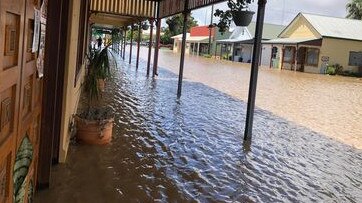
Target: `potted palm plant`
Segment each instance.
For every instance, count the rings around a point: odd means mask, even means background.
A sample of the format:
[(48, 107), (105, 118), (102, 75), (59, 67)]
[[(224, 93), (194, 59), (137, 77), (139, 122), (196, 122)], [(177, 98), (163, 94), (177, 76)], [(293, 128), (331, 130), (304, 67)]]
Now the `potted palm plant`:
[(76, 137), (79, 142), (94, 145), (104, 145), (110, 143), (112, 136), (112, 132), (114, 119), (113, 110), (109, 107), (102, 106), (100, 99), (102, 91), (100, 90), (99, 80), (108, 78), (111, 74), (110, 67), (109, 52), (108, 48), (112, 45), (110, 43), (102, 49), (91, 49), (88, 55), (88, 66), (83, 86), (83, 91), (86, 97), (86, 108), (79, 113), (75, 117), (77, 132)]
[(225, 11), (218, 9), (215, 11), (214, 16), (219, 17), (220, 19), (219, 23), (215, 24), (219, 29), (222, 33), (228, 30), (232, 21), (234, 22), (236, 26), (247, 26), (251, 23), (253, 16), (255, 12), (249, 10), (249, 9), (248, 5), (255, 0), (228, 0), (227, 4), (229, 8), (229, 10)]

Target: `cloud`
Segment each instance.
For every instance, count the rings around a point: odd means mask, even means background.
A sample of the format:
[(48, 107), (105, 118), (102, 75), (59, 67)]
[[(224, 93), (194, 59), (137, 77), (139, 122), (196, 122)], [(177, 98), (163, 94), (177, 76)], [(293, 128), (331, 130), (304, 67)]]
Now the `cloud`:
[[(285, 25), (292, 21), (295, 16), (300, 12), (339, 17), (346, 17), (346, 11), (345, 7), (349, 0), (269, 0), (266, 9), (265, 22), (269, 23), (278, 24), (283, 24)], [(193, 10), (193, 15), (198, 21), (200, 25), (210, 24), (211, 7), (208, 7), (194, 11)], [(216, 4), (215, 8), (223, 9), (227, 9), (226, 3)], [(250, 10), (257, 10), (257, 0), (250, 6)]]

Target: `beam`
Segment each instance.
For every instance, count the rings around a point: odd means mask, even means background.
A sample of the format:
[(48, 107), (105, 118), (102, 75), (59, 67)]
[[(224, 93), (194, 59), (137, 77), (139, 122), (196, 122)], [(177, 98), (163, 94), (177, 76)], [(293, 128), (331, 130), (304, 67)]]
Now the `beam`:
[(190, 14), (190, 11), (186, 10), (187, 7), (188, 9), (188, 5), (189, 1), (187, 0), (186, 0), (185, 4), (185, 10), (183, 14), (183, 27), (182, 40), (181, 53), (180, 64), (179, 75), (178, 84), (177, 97), (180, 98), (182, 93), (182, 88), (183, 74), (185, 55), (186, 46), (187, 30), (187, 24), (188, 18)]
[(150, 70), (151, 55), (152, 53), (153, 37), (154, 21), (155, 20), (151, 19), (149, 20), (150, 24), (150, 34), (149, 45), (148, 56), (147, 71), (147, 76), (149, 76)]
[(258, 0), (258, 7), (256, 27), (255, 37), (254, 44), (253, 60), (252, 61), (250, 81), (249, 88), (249, 92), (247, 110), (246, 123), (245, 128), (244, 139), (246, 142), (250, 142), (252, 138), (253, 123), (255, 106), (256, 92), (257, 88), (257, 84), (259, 65), (259, 60), (261, 53), (261, 43), (263, 31), (264, 18), (265, 14), (265, 9), (267, 1), (268, 0)]

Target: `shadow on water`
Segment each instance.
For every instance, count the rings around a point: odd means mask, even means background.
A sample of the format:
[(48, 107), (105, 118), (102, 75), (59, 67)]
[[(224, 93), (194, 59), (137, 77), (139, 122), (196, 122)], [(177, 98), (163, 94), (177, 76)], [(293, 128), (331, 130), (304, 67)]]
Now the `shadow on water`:
[[(249, 145), (243, 143), (243, 132), (245, 119), (246, 103), (200, 83), (184, 80), (182, 97), (179, 101), (176, 97), (178, 76), (163, 69), (159, 69), (159, 77), (155, 79), (145, 77), (146, 72), (141, 68), (136, 72), (134, 67), (119, 61), (118, 69), (107, 90), (105, 98), (115, 110), (116, 116), (114, 139), (111, 145), (106, 147), (71, 146), (68, 163), (54, 168), (54, 187), (48, 191), (40, 193), (38, 199), (56, 202), (117, 202), (121, 201), (136, 202), (147, 202), (151, 201), (174, 202), (194, 201), (207, 202), (311, 202), (359, 202), (362, 198), (362, 152), (356, 149), (329, 139), (306, 128), (292, 123), (269, 112), (257, 109), (255, 115), (253, 143)], [(146, 67), (143, 61), (139, 67)]]

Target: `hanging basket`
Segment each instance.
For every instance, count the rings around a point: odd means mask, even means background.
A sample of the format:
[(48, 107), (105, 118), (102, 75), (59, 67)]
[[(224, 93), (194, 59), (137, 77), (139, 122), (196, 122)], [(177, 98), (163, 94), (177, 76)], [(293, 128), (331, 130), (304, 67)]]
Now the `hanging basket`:
[(142, 27), (143, 30), (148, 30), (149, 29), (149, 25), (147, 24), (143, 24)]
[(256, 13), (252, 11), (248, 11), (246, 10), (244, 11), (234, 11), (232, 12), (233, 20), (236, 26), (247, 26), (251, 23), (253, 16)]
[(179, 29), (179, 26), (177, 24), (173, 23), (172, 24), (168, 24), (169, 28), (170, 31), (175, 32)]

